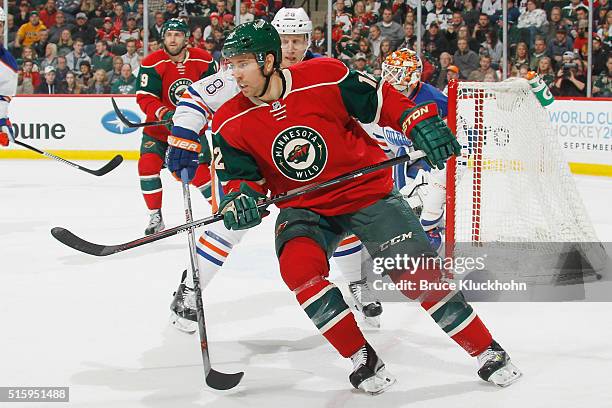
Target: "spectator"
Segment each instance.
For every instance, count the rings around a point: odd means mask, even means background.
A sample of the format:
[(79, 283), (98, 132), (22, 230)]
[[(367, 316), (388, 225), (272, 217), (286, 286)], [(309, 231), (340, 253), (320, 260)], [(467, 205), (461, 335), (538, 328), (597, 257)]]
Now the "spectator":
[(57, 11), (55, 17), (55, 25), (54, 25), (48, 29), (49, 33), (49, 41), (58, 44), (62, 31), (66, 30), (71, 31), (74, 26), (72, 24), (68, 24), (65, 17), (64, 13), (60, 11)]
[(582, 3), (582, 0), (570, 0), (570, 4), (562, 8), (562, 17), (567, 20), (573, 23), (577, 21), (577, 14), (578, 14), (577, 10), (582, 9), (588, 12), (588, 8)]
[(196, 26), (192, 31), (192, 33), (188, 40), (189, 47), (193, 47), (205, 49), (205, 40), (203, 37), (203, 30), (201, 26)]
[(244, 23), (254, 21), (255, 17), (253, 14), (248, 11), (247, 4), (243, 2), (241, 2), (240, 7), (240, 15), (239, 20), (241, 24)]
[(450, 65), (447, 69), (447, 73), (446, 80), (447, 84), (443, 90), (444, 95), (448, 95), (448, 83), (452, 80), (460, 81), (460, 71), (458, 67), (454, 65)]
[(58, 9), (66, 14), (73, 15), (77, 14), (78, 11), (80, 7), (80, 0), (56, 0), (56, 6)]
[(358, 52), (353, 58), (352, 66), (351, 68), (358, 72), (371, 74), (372, 72), (372, 67), (367, 65), (367, 59), (366, 55), (360, 52)]
[(43, 30), (39, 32), (39, 38), (37, 42), (33, 44), (34, 50), (35, 50), (37, 55), (43, 55), (45, 54), (46, 46), (49, 42), (48, 40), (49, 36), (47, 30)]
[(75, 72), (79, 71), (82, 62), (86, 62), (90, 64), (91, 59), (84, 51), (84, 45), (82, 39), (76, 39), (73, 44), (73, 51), (67, 54), (66, 57), (67, 64), (70, 69)]
[(481, 11), (489, 16), (491, 20), (496, 20), (501, 13), (502, 9), (502, 0), (483, 0), (481, 7)]
[(46, 27), (40, 20), (38, 11), (33, 10), (29, 15), (29, 22), (22, 25), (18, 30), (17, 35), (15, 41), (15, 47), (19, 48), (23, 46), (30, 46), (34, 43), (39, 41), (41, 31), (46, 31)]
[(549, 88), (552, 86), (555, 78), (555, 73), (552, 67), (551, 59), (547, 56), (540, 58), (538, 62), (537, 73), (539, 75)]
[(588, 24), (588, 20), (578, 20), (577, 24), (578, 28), (575, 32), (574, 30), (575, 35), (573, 43), (573, 52), (580, 53), (583, 47), (587, 45), (588, 40), (587, 35)]
[(216, 12), (212, 12), (210, 16), (210, 24), (204, 28), (203, 38), (207, 38), (212, 35), (214, 29), (220, 29), (222, 28), (222, 24), (220, 21), (220, 17)]
[(490, 32), (486, 34), (486, 40), (481, 46), (482, 51), (491, 57), (493, 66), (496, 67), (498, 66), (500, 62), (502, 57), (503, 45), (497, 36), (497, 32), (495, 30), (491, 30)]
[[(516, 2), (513, 0), (508, 0), (507, 2), (507, 6), (508, 10), (507, 13), (508, 21), (510, 21), (515, 24), (517, 24), (520, 16), (521, 12), (516, 6)], [(520, 4), (521, 0), (519, 0)]]
[(490, 20), (488, 15), (484, 13), (479, 14), (478, 24), (473, 28), (472, 36), (477, 42), (479, 44), (483, 43), (486, 39), (485, 34), (491, 30)]
[(189, 25), (189, 15), (187, 11), (183, 10), (182, 9), (179, 13), (179, 14), (178, 18), (184, 22), (188, 27)]
[(570, 38), (568, 37), (564, 28), (559, 28), (557, 31), (554, 39), (548, 43), (547, 50), (547, 55), (552, 58), (553, 62), (557, 65), (561, 63), (563, 55), (568, 51), (573, 51), (573, 44)]
[(65, 92), (62, 85), (57, 81), (56, 76), (55, 68), (52, 66), (47, 66), (44, 71), (44, 76), (45, 80), (35, 89), (35, 94), (61, 94)]
[(20, 58), (18, 58), (16, 62), (20, 65), (26, 60), (30, 60), (34, 62), (36, 66), (36, 63), (38, 56), (34, 48), (30, 46), (26, 46), (21, 49), (21, 53)]
[(529, 44), (533, 44), (536, 35), (542, 33), (547, 23), (547, 17), (545, 11), (539, 7), (535, 0), (527, 0), (527, 10), (519, 16), (517, 28), (528, 31), (529, 37)]
[(468, 81), (485, 82), (497, 82), (497, 75), (491, 67), (491, 59), (488, 55), (484, 55), (480, 57), (479, 68), (470, 72), (468, 77)]
[(94, 70), (103, 69), (108, 72), (112, 71), (113, 67), (113, 56), (109, 54), (107, 42), (103, 40), (98, 40), (96, 43), (96, 50), (95, 54), (91, 57), (91, 63)]
[(423, 42), (426, 44), (430, 44), (432, 43), (436, 46), (429, 52), (436, 58), (438, 58), (441, 52), (446, 52), (449, 50), (449, 46), (444, 35), (439, 32), (438, 23), (434, 21), (430, 24), (428, 29), (425, 33), (423, 37)]
[(129, 17), (129, 16), (133, 15), (134, 17), (138, 12), (138, 5), (141, 4), (139, 0), (125, 0), (123, 3), (124, 14)]
[(412, 24), (405, 24), (404, 27), (404, 36), (405, 34), (404, 41), (400, 44), (399, 49), (406, 48), (413, 49), (413, 47), (417, 39), (417, 38), (414, 32), (414, 28)]
[(452, 18), (450, 22), (447, 26), (445, 34), (449, 47), (451, 43), (455, 42), (458, 37), (458, 31), (461, 27), (465, 25), (461, 12), (457, 11), (452, 13)]
[(311, 47), (311, 51), (314, 53), (324, 54), (327, 50), (327, 44), (323, 28), (324, 27), (318, 26), (313, 29)]
[(440, 90), (444, 90), (448, 83), (448, 77), (447, 73), (448, 69), (452, 66), (452, 56), (447, 52), (442, 52), (439, 59), (440, 63), (440, 71), (437, 79), (434, 85)]
[(595, 78), (593, 87), (592, 92), (594, 96), (599, 97), (612, 97), (612, 55), (608, 55), (606, 66), (606, 70), (602, 72)]
[(164, 13), (163, 14), (164, 21), (166, 21), (173, 18), (178, 18), (179, 12), (178, 8), (176, 4), (176, 0), (166, 0), (166, 8)]
[(55, 0), (47, 0), (44, 7), (40, 12), (40, 19), (46, 27), (53, 27), (56, 23), (56, 19), (57, 11), (56, 7)]
[(14, 25), (18, 28), (30, 21), (30, 6), (27, 0), (22, 0), (19, 4), (19, 9), (14, 15)]
[(217, 0), (216, 5), (216, 11), (220, 17), (222, 17), (226, 14), (231, 13), (226, 7), (226, 4), (224, 0)]
[(214, 60), (217, 62), (219, 62), (221, 58), (221, 53), (217, 46), (216, 42), (214, 38), (215, 37), (208, 37), (205, 41), (205, 49), (212, 55)]
[(104, 16), (112, 16), (114, 12), (114, 0), (102, 0), (101, 6), (102, 6)]
[(82, 0), (79, 11), (84, 13), (89, 17), (87, 18), (92, 18), (96, 16), (95, 13), (97, 7), (96, 0)]
[[(405, 19), (404, 24), (411, 24), (415, 28), (415, 32), (417, 31), (418, 25), (414, 12), (410, 10), (408, 10), (406, 14), (406, 18)], [(421, 26), (421, 33), (422, 33), (426, 32), (425, 27), (422, 23)]]
[(467, 25), (471, 28), (471, 27), (475, 27), (479, 20), (479, 12), (474, 6), (474, 0), (463, 0), (463, 6), (462, 15), (463, 19)]
[(15, 41), (17, 32), (17, 28), (15, 27), (14, 20), (14, 16), (11, 14), (7, 14), (6, 17), (6, 26), (8, 33), (8, 37), (4, 39), (4, 43), (5, 47), (13, 49), (15, 48)]
[(117, 56), (113, 57), (113, 67), (108, 77), (109, 84), (111, 84), (111, 86), (121, 78), (121, 70), (124, 64), (122, 59), (120, 56)]
[(603, 45), (602, 40), (597, 34), (593, 34), (592, 51), (592, 61), (593, 65), (592, 70), (592, 74), (595, 76), (605, 72), (606, 71), (608, 56), (610, 55), (610, 51)]
[(387, 56), (391, 54), (393, 50), (392, 51), (391, 41), (387, 39), (383, 39), (380, 44), (379, 49), (378, 55), (376, 58), (374, 66), (372, 67), (374, 71), (382, 69), (382, 63), (386, 60)]
[(392, 21), (393, 16), (391, 10), (387, 8), (383, 10), (382, 15), (382, 20), (375, 25), (380, 29), (382, 36), (390, 41), (393, 49), (394, 49), (401, 44), (404, 38), (404, 31), (401, 25), (394, 21)]
[(376, 58), (373, 53), (371, 49), (369, 41), (365, 38), (361, 38), (359, 41), (359, 53), (362, 53), (366, 58), (366, 65), (369, 66), (374, 66), (375, 64)]
[(127, 52), (123, 55), (121, 57), (124, 63), (131, 64), (132, 70), (136, 70), (140, 64), (140, 57), (137, 52), (136, 46), (136, 42), (133, 40), (128, 40), (126, 43)]
[(85, 13), (79, 12), (76, 16), (76, 25), (71, 32), (73, 40), (81, 39), (84, 45), (90, 46), (93, 50), (93, 45), (96, 39), (96, 30), (89, 24), (88, 19)]
[(57, 45), (52, 43), (47, 43), (45, 50), (44, 57), (41, 61), (40, 66), (43, 71), (46, 67), (50, 66), (55, 69), (57, 62)]
[(64, 93), (67, 94), (80, 94), (82, 91), (82, 86), (76, 81), (76, 77), (74, 73), (72, 72), (68, 72), (65, 78), (64, 85)]
[(28, 59), (23, 62), (22, 67), (18, 74), (18, 84), (16, 94), (33, 94), (35, 89), (39, 86), (41, 81), (39, 71), (38, 73), (38, 68), (33, 61)]
[(514, 57), (511, 58), (511, 63), (517, 70), (520, 66), (525, 65), (529, 66), (529, 60), (528, 47), (525, 42), (519, 42), (517, 45)]
[(381, 29), (376, 25), (370, 27), (369, 32), (369, 36), (368, 38), (374, 55), (377, 57), (379, 56), (380, 49), (382, 41), (385, 39), (382, 35)]
[(546, 56), (546, 43), (543, 37), (537, 36), (534, 42), (534, 50), (531, 55), (529, 59), (530, 61), (529, 66), (531, 70), (535, 71), (539, 65), (540, 59)]
[(72, 51), (74, 42), (72, 38), (71, 32), (67, 29), (64, 29), (62, 32), (57, 44), (58, 46), (58, 55), (62, 56), (66, 55)]
[(224, 33), (225, 36), (227, 37), (231, 31), (235, 28), (234, 20), (234, 16), (230, 13), (226, 13), (222, 18), (222, 26)]
[(453, 57), (454, 64), (458, 67), (461, 74), (463, 78), (467, 78), (470, 74), (474, 70), (478, 69), (479, 65), (479, 58), (477, 54), (473, 51), (468, 48), (468, 44), (466, 39), (459, 39), (457, 43), (458, 48)]
[(607, 12), (605, 20), (602, 25), (597, 31), (598, 36), (603, 39), (605, 45), (612, 48), (612, 10)]
[(580, 73), (578, 64), (575, 61), (575, 54), (571, 51), (566, 51), (562, 57), (561, 67), (557, 72), (551, 91), (555, 96), (586, 96), (586, 78)]
[(115, 29), (113, 25), (111, 17), (105, 17), (102, 28), (97, 31), (97, 39), (104, 41), (109, 45), (117, 43), (119, 36), (120, 32)]
[(129, 16), (127, 20), (126, 28), (120, 31), (119, 38), (118, 42), (125, 44), (127, 40), (132, 39), (140, 42), (140, 34), (139, 30), (136, 26), (136, 20), (134, 16)]
[(127, 22), (123, 7), (122, 8), (121, 4), (117, 3), (114, 7), (113, 12), (110, 17), (111, 17), (113, 22), (113, 26), (116, 30), (121, 31), (125, 27)]
[(110, 87), (107, 78), (106, 71), (102, 69), (97, 69), (94, 74), (87, 91), (88, 94), (110, 94)]
[(343, 33), (347, 33), (351, 32), (352, 28), (352, 16), (346, 12), (345, 7), (344, 0), (337, 0), (335, 4), (333, 13), (332, 18), (334, 25), (339, 27)]
[(446, 30), (452, 18), (452, 13), (449, 9), (445, 7), (443, 0), (434, 0), (434, 8), (427, 14), (425, 23), (426, 27), (430, 27), (433, 22), (437, 23), (440, 29)]
[(81, 86), (82, 93), (89, 93), (89, 88), (93, 81), (93, 75), (91, 71), (91, 65), (89, 61), (81, 61), (79, 67), (79, 71), (75, 74), (77, 74), (77, 81)]
[(156, 12), (154, 16), (154, 21), (155, 19), (154, 25), (150, 27), (149, 32), (150, 38), (161, 39), (161, 30), (163, 26), (164, 22), (164, 17), (163, 13), (159, 12)]
[(381, 6), (381, 2), (374, 0), (365, 0), (365, 9), (367, 13), (371, 13), (373, 16), (377, 17), (379, 14), (379, 10)]
[(159, 40), (153, 38), (149, 40), (149, 54), (154, 52), (160, 49), (160, 44)]
[(457, 43), (459, 39), (465, 39), (468, 44), (468, 48), (476, 53), (478, 53), (480, 49), (480, 44), (478, 44), (476, 40), (470, 34), (470, 30), (468, 26), (461, 26), (457, 32), (457, 37), (455, 41), (449, 45), (449, 53), (454, 54), (458, 48)]
[(552, 7), (550, 14), (550, 18), (547, 25), (545, 30), (544, 30), (546, 38), (547, 43), (551, 41), (555, 38), (556, 34), (559, 29), (564, 29), (566, 28), (562, 21), (562, 15), (560, 7)]
[(67, 65), (66, 57), (64, 56), (58, 56), (57, 60), (56, 71), (56, 76), (60, 81), (64, 81), (68, 73), (71, 72)]
[(353, 12), (352, 23), (354, 25), (360, 23), (365, 26), (368, 27), (376, 22), (376, 17), (371, 11), (367, 11), (365, 4), (363, 1), (360, 0), (355, 3)]

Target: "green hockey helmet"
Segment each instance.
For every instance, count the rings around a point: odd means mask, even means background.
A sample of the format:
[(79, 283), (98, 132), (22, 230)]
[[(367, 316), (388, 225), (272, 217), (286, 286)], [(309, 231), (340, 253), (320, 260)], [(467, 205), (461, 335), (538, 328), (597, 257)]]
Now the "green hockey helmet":
[(173, 18), (166, 21), (163, 25), (160, 34), (162, 39), (164, 38), (167, 31), (179, 31), (184, 33), (187, 39), (190, 35), (190, 30), (188, 26), (182, 19), (177, 18)]
[(238, 26), (229, 34), (222, 48), (222, 54), (224, 58), (230, 58), (237, 55), (251, 53), (255, 54), (257, 61), (260, 66), (264, 64), (266, 55), (270, 53), (274, 55), (275, 59), (274, 67), (279, 68), (282, 57), (280, 37), (276, 29), (269, 23), (263, 20), (256, 20), (254, 21), (245, 23)]

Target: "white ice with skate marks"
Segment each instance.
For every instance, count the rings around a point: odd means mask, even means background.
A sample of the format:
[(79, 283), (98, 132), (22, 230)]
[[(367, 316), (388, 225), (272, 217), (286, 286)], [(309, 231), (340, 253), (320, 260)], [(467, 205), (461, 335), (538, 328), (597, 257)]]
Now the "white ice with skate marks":
[[(55, 403), (53, 407), (265, 407), (413, 407), (610, 407), (612, 396), (608, 381), (612, 358), (611, 303), (476, 303), (476, 309), (525, 376), (506, 390), (481, 381), (476, 374), (476, 362), (449, 340), (422, 310), (413, 304), (384, 304), (381, 330), (367, 330), (366, 335), (398, 382), (386, 392), (373, 398), (353, 390), (348, 381), (352, 363), (339, 357), (318, 333), (281, 280), (273, 250), (273, 213), (237, 247), (224, 268), (204, 293), (211, 359), (215, 369), (227, 372), (246, 371), (244, 379), (236, 389), (222, 393), (205, 387), (197, 338), (168, 327), (169, 303), (188, 258), (185, 234), (117, 255), (100, 259), (79, 253), (55, 241), (48, 232), (52, 226), (62, 226), (93, 242), (113, 244), (140, 237), (149, 217), (140, 193), (135, 162), (127, 162), (103, 178), (92, 177), (51, 161), (0, 161), (0, 323), (0, 386), (70, 386), (70, 404)], [(612, 240), (612, 215), (609, 208), (612, 180), (577, 176), (579, 188), (601, 239)], [(169, 227), (184, 222), (180, 186), (164, 171), (164, 219)], [(206, 216), (206, 204), (194, 193), (195, 218)], [(43, 405), (23, 403), (20, 407)], [(345, 282), (335, 281), (345, 290)]]

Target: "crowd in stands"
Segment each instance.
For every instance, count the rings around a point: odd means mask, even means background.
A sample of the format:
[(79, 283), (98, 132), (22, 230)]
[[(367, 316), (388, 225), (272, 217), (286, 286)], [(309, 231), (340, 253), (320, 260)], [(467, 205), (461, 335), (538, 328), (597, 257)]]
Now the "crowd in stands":
[[(143, 3), (139, 0), (10, 0), (7, 21), (9, 32), (6, 44), (20, 64), (18, 93), (63, 94), (129, 94), (135, 92), (138, 67), (144, 54)], [(382, 61), (397, 48), (417, 48), (417, 6), (422, 10), (422, 42), (423, 80), (443, 90), (452, 78), (467, 81), (499, 81), (502, 76), (502, 0), (336, 0), (333, 11), (332, 55), (354, 69), (380, 77)], [(589, 15), (588, 0), (508, 0), (508, 64), (508, 76), (525, 76), (531, 70), (536, 71), (557, 96), (586, 96), (587, 55)], [(237, 11), (233, 0), (151, 0), (149, 4), (148, 53), (161, 48), (160, 29), (168, 18), (180, 18), (188, 22), (192, 30), (188, 46), (208, 49), (218, 61), (224, 38), (234, 28), (238, 12), (240, 23), (260, 18), (270, 20), (278, 9), (287, 5), (285, 0), (244, 0)], [(592, 95), (598, 97), (612, 97), (612, 12), (608, 0), (595, 0), (593, 4), (592, 73)], [(314, 28), (310, 50), (319, 54), (327, 54), (326, 27), (318, 25)]]

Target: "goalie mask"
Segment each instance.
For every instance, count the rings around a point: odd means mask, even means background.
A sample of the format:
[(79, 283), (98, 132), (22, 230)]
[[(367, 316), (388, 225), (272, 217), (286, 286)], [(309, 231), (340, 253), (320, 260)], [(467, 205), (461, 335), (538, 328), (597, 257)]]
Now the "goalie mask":
[(402, 49), (392, 52), (385, 60), (382, 65), (382, 78), (394, 86), (397, 90), (402, 91), (406, 90), (410, 86), (419, 82), (421, 77), (422, 69), (422, 63), (419, 57), (415, 51), (403, 47)]

